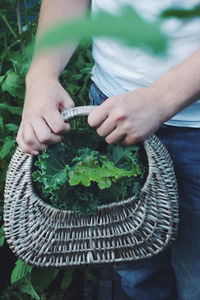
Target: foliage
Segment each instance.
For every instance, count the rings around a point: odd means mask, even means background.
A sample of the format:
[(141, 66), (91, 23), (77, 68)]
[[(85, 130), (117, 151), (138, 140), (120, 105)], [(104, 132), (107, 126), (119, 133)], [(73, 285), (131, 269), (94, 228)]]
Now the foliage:
[(71, 284), (72, 280), (73, 271), (70, 269), (64, 272), (62, 280), (60, 284), (60, 288), (62, 291), (66, 290), (69, 286)]
[(31, 273), (32, 267), (26, 264), (26, 263), (19, 259), (19, 260), (16, 261), (14, 269), (12, 270), (11, 279), (11, 283), (14, 283), (18, 281), (30, 273)]
[(119, 144), (115, 145), (108, 145), (96, 134), (94, 130), (88, 128), (87, 130), (75, 129), (71, 131), (63, 138), (63, 143), (52, 146), (42, 152), (37, 158), (34, 164), (37, 169), (32, 174), (36, 190), (42, 198), (54, 207), (62, 209), (73, 210), (81, 214), (92, 214), (96, 213), (98, 205), (126, 199), (129, 197), (136, 196), (141, 188), (142, 180), (144, 177), (144, 167), (139, 158), (139, 146), (128, 146), (124, 147)]
[(4, 242), (4, 235), (3, 226), (1, 226), (0, 231), (0, 247), (3, 246)]
[[(87, 16), (81, 19), (77, 19), (70, 21), (64, 22), (55, 26), (48, 32), (46, 34), (38, 45), (38, 51), (48, 46), (53, 47), (57, 46), (68, 41), (84, 39), (85, 40), (90, 39), (93, 37), (112, 37), (116, 38), (130, 46), (135, 46), (150, 50), (158, 54), (162, 53), (166, 50), (167, 40), (164, 34), (160, 30), (160, 23), (147, 22), (143, 19), (130, 7), (122, 7), (121, 13), (116, 16), (103, 11), (99, 12), (96, 16), (92, 18)], [(137, 28), (141, 30), (133, 30)]]
[(196, 5), (196, 6), (190, 9), (180, 9), (176, 7), (173, 7), (164, 11), (161, 15), (164, 18), (169, 18), (173, 17), (181, 19), (185, 19), (197, 17), (200, 17), (200, 5)]

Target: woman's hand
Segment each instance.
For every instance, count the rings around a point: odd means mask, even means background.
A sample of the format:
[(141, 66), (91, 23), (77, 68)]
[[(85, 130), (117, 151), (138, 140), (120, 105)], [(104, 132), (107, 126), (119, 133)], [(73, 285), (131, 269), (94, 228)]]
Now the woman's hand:
[(42, 78), (38, 77), (27, 80), (26, 89), (26, 94), (22, 117), (21, 123), (19, 129), (16, 140), (23, 152), (35, 155), (40, 154), (38, 152), (47, 148), (48, 144), (60, 142), (61, 140), (61, 134), (69, 130), (69, 124), (64, 122), (59, 111), (61, 109), (67, 109), (74, 106), (74, 103), (59, 82), (57, 78)]
[(163, 114), (164, 116), (163, 108), (162, 108), (152, 87), (138, 89), (118, 96), (109, 97), (102, 105), (95, 107), (88, 117), (88, 122), (90, 126), (96, 128), (99, 135), (105, 138), (106, 142), (110, 144), (120, 141), (124, 144), (129, 145), (143, 140), (155, 132), (159, 128), (163, 121)]

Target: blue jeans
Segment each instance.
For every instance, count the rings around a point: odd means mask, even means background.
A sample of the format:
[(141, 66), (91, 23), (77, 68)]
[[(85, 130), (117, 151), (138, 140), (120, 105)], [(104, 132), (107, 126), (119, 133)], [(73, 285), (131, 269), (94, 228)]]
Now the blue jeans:
[[(180, 221), (178, 233), (176, 240), (164, 251), (158, 255), (151, 258), (118, 266), (114, 266), (121, 279), (121, 286), (131, 300), (200, 300), (200, 129), (192, 128), (187, 128), (162, 125), (160, 129), (156, 133), (160, 138), (170, 153), (173, 160), (179, 188), (180, 196)], [(92, 104), (99, 105), (107, 98), (99, 88), (93, 83), (90, 88), (89, 96)]]

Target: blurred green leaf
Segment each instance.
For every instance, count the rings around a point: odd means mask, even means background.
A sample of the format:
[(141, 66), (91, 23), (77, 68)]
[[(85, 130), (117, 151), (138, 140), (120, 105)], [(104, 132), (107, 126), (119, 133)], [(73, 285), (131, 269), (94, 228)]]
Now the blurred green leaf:
[(6, 130), (12, 132), (14, 132), (18, 131), (19, 126), (15, 124), (11, 123), (9, 123), (5, 125)]
[(2, 91), (6, 91), (12, 95), (13, 97), (17, 97), (21, 99), (25, 98), (24, 97), (24, 81), (17, 73), (10, 69), (6, 73), (6, 75), (2, 83)]
[(56, 277), (58, 274), (59, 271), (60, 270), (51, 268), (52, 269), (34, 269), (31, 275), (31, 280), (34, 288), (37, 292), (41, 293), (45, 291)]
[(4, 121), (2, 116), (0, 116), (0, 134), (4, 134)]
[(161, 17), (166, 18), (177, 17), (175, 18), (184, 19), (189, 18), (200, 17), (200, 5), (198, 5), (190, 9), (180, 9), (176, 7), (173, 7), (164, 11), (161, 13)]
[(32, 42), (28, 44), (28, 46), (22, 48), (22, 50), (20, 51), (15, 52), (10, 55), (10, 59), (13, 65), (15, 71), (19, 74), (23, 75), (24, 78), (25, 76), (31, 63), (33, 52), (33, 40)]
[(32, 267), (28, 265), (23, 261), (19, 259), (19, 260), (16, 261), (15, 266), (12, 272), (11, 277), (11, 283), (14, 283), (20, 280), (25, 277), (25, 276), (31, 272), (32, 268)]
[(3, 144), (0, 150), (0, 157), (1, 161), (3, 159), (10, 154), (11, 154), (11, 152), (15, 146), (16, 145), (16, 141), (15, 141), (14, 137), (10, 136), (8, 136), (4, 138)]
[(97, 284), (98, 280), (96, 276), (90, 271), (87, 271), (87, 269), (84, 273), (87, 280), (88, 280), (94, 283), (95, 284)]
[(64, 272), (62, 280), (60, 285), (60, 289), (63, 291), (67, 289), (71, 283), (72, 281), (72, 276), (74, 272), (72, 269), (70, 269)]
[(0, 247), (3, 246), (5, 238), (4, 235), (3, 224), (0, 229)]
[(41, 299), (35, 290), (31, 282), (29, 277), (25, 277), (20, 283), (20, 291), (29, 295), (34, 299), (36, 300), (40, 300)]
[(115, 16), (105, 12), (99, 12), (94, 18), (86, 17), (79, 19), (75, 19), (71, 21), (60, 23), (49, 31), (43, 38), (38, 45), (37, 50), (40, 50), (47, 47), (54, 47), (67, 42), (81, 39), (88, 40), (94, 37), (110, 37), (115, 38), (131, 46), (135, 46), (148, 49), (158, 54), (165, 52), (167, 44), (167, 37), (160, 31), (160, 22), (148, 22), (143, 19), (130, 7), (122, 7), (121, 13)]
[(2, 83), (6, 76), (7, 75), (4, 75), (0, 76), (0, 83)]
[(0, 111), (3, 110), (8, 111), (13, 114), (15, 114), (19, 116), (21, 116), (22, 112), (22, 107), (17, 106), (13, 106), (6, 103), (0, 103)]

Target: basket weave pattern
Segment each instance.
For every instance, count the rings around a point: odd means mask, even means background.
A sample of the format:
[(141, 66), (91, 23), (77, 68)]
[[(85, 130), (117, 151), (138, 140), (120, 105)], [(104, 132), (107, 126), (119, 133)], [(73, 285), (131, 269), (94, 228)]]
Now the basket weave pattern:
[[(8, 244), (14, 253), (29, 264), (46, 267), (51, 266), (59, 267), (72, 266), (78, 266), (88, 264), (117, 263), (136, 260), (149, 257), (158, 253), (166, 247), (176, 234), (178, 222), (178, 197), (176, 181), (171, 160), (167, 151), (158, 138), (154, 135), (143, 142), (148, 161), (148, 175), (145, 183), (138, 198), (131, 198), (120, 202), (99, 206), (97, 214), (92, 216), (83, 216), (71, 211), (62, 211), (54, 208), (42, 201), (34, 191), (31, 175), (33, 162), (33, 155), (24, 154), (18, 146), (11, 160), (7, 174), (5, 190), (4, 219), (4, 229)], [(84, 107), (71, 109), (62, 113), (65, 120), (71, 119), (78, 115), (87, 115), (92, 107)]]

